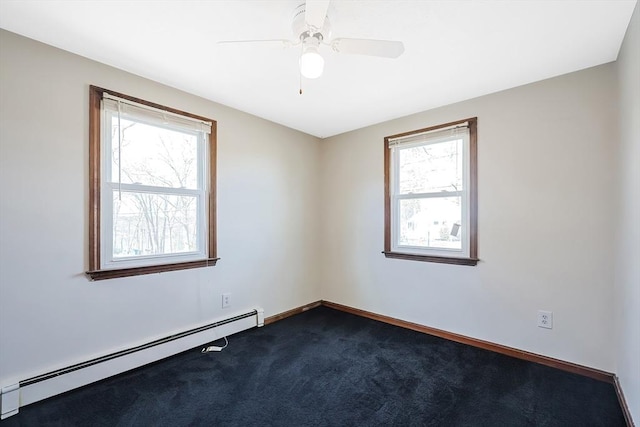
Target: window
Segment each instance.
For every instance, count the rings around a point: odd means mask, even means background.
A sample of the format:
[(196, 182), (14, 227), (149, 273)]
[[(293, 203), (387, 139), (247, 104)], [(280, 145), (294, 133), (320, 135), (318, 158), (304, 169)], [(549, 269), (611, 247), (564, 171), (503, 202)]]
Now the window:
[(216, 265), (215, 219), (215, 121), (100, 88), (90, 86), (90, 194), (89, 277), (96, 280)]
[(477, 265), (477, 118), (472, 118), (387, 137), (384, 141), (385, 193), (385, 247), (383, 252), (385, 257), (454, 264)]

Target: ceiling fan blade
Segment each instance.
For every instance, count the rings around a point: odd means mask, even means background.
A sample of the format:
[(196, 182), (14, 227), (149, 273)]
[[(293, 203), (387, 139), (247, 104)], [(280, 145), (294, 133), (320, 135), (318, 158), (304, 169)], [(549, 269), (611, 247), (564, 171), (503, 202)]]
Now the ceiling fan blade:
[(398, 41), (363, 39), (341, 38), (332, 40), (331, 45), (332, 49), (339, 53), (356, 54), (390, 58), (398, 58), (404, 51), (404, 46), (402, 42)]
[(238, 40), (222, 41), (218, 41), (217, 44), (225, 45), (226, 44), (255, 44), (268, 45), (272, 45), (276, 47), (288, 48), (297, 44), (289, 40), (283, 39), (267, 39), (265, 40)]
[(308, 26), (312, 27), (319, 31), (323, 28), (326, 17), (327, 11), (329, 6), (330, 0), (307, 0), (305, 7), (305, 20)]

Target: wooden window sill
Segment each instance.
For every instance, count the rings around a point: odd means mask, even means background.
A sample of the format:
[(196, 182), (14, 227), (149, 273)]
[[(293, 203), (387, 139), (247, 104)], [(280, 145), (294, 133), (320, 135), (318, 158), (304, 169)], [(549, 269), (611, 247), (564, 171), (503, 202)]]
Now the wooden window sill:
[(387, 251), (382, 251), (386, 258), (400, 259), (417, 261), (428, 262), (442, 263), (459, 265), (476, 266), (479, 260), (480, 259), (474, 258), (470, 258), (448, 257), (441, 256), (421, 255)]
[(138, 267), (118, 269), (111, 269), (87, 271), (86, 274), (90, 279), (92, 281), (141, 275), (188, 269), (215, 266), (217, 262), (220, 258), (210, 258), (202, 260), (186, 262), (167, 264)]

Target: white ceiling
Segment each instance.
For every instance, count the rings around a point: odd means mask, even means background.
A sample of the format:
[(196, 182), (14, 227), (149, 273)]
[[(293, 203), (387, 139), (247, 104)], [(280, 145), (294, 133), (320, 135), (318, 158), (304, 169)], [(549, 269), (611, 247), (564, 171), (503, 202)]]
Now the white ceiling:
[(321, 50), (326, 62), (323, 76), (319, 80), (302, 80), (303, 95), (299, 95), (298, 48), (287, 49), (262, 45), (220, 45), (215, 42), (226, 40), (292, 38), (291, 23), (293, 10), (304, 0), (166, 1), (141, 0), (135, 1), (96, 0), (74, 1), (46, 0), (0, 0), (0, 27), (31, 38), (319, 137), (327, 137), (376, 123), (612, 61), (616, 58), (637, 0), (439, 1), (332, 1), (328, 13), (334, 37), (400, 40), (405, 43), (405, 53), (396, 60), (354, 55), (338, 55), (325, 45)]

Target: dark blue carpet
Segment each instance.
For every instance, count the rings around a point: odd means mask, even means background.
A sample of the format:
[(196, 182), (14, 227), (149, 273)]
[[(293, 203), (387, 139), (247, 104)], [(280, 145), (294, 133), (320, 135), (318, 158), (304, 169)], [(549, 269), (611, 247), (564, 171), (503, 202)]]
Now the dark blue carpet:
[(262, 328), (250, 330), (230, 337), (228, 347), (223, 352), (202, 354), (198, 348), (159, 362), (23, 408), (19, 414), (4, 421), (1, 426), (216, 426), (625, 426), (613, 385), (539, 365), (326, 308), (320, 307)]

